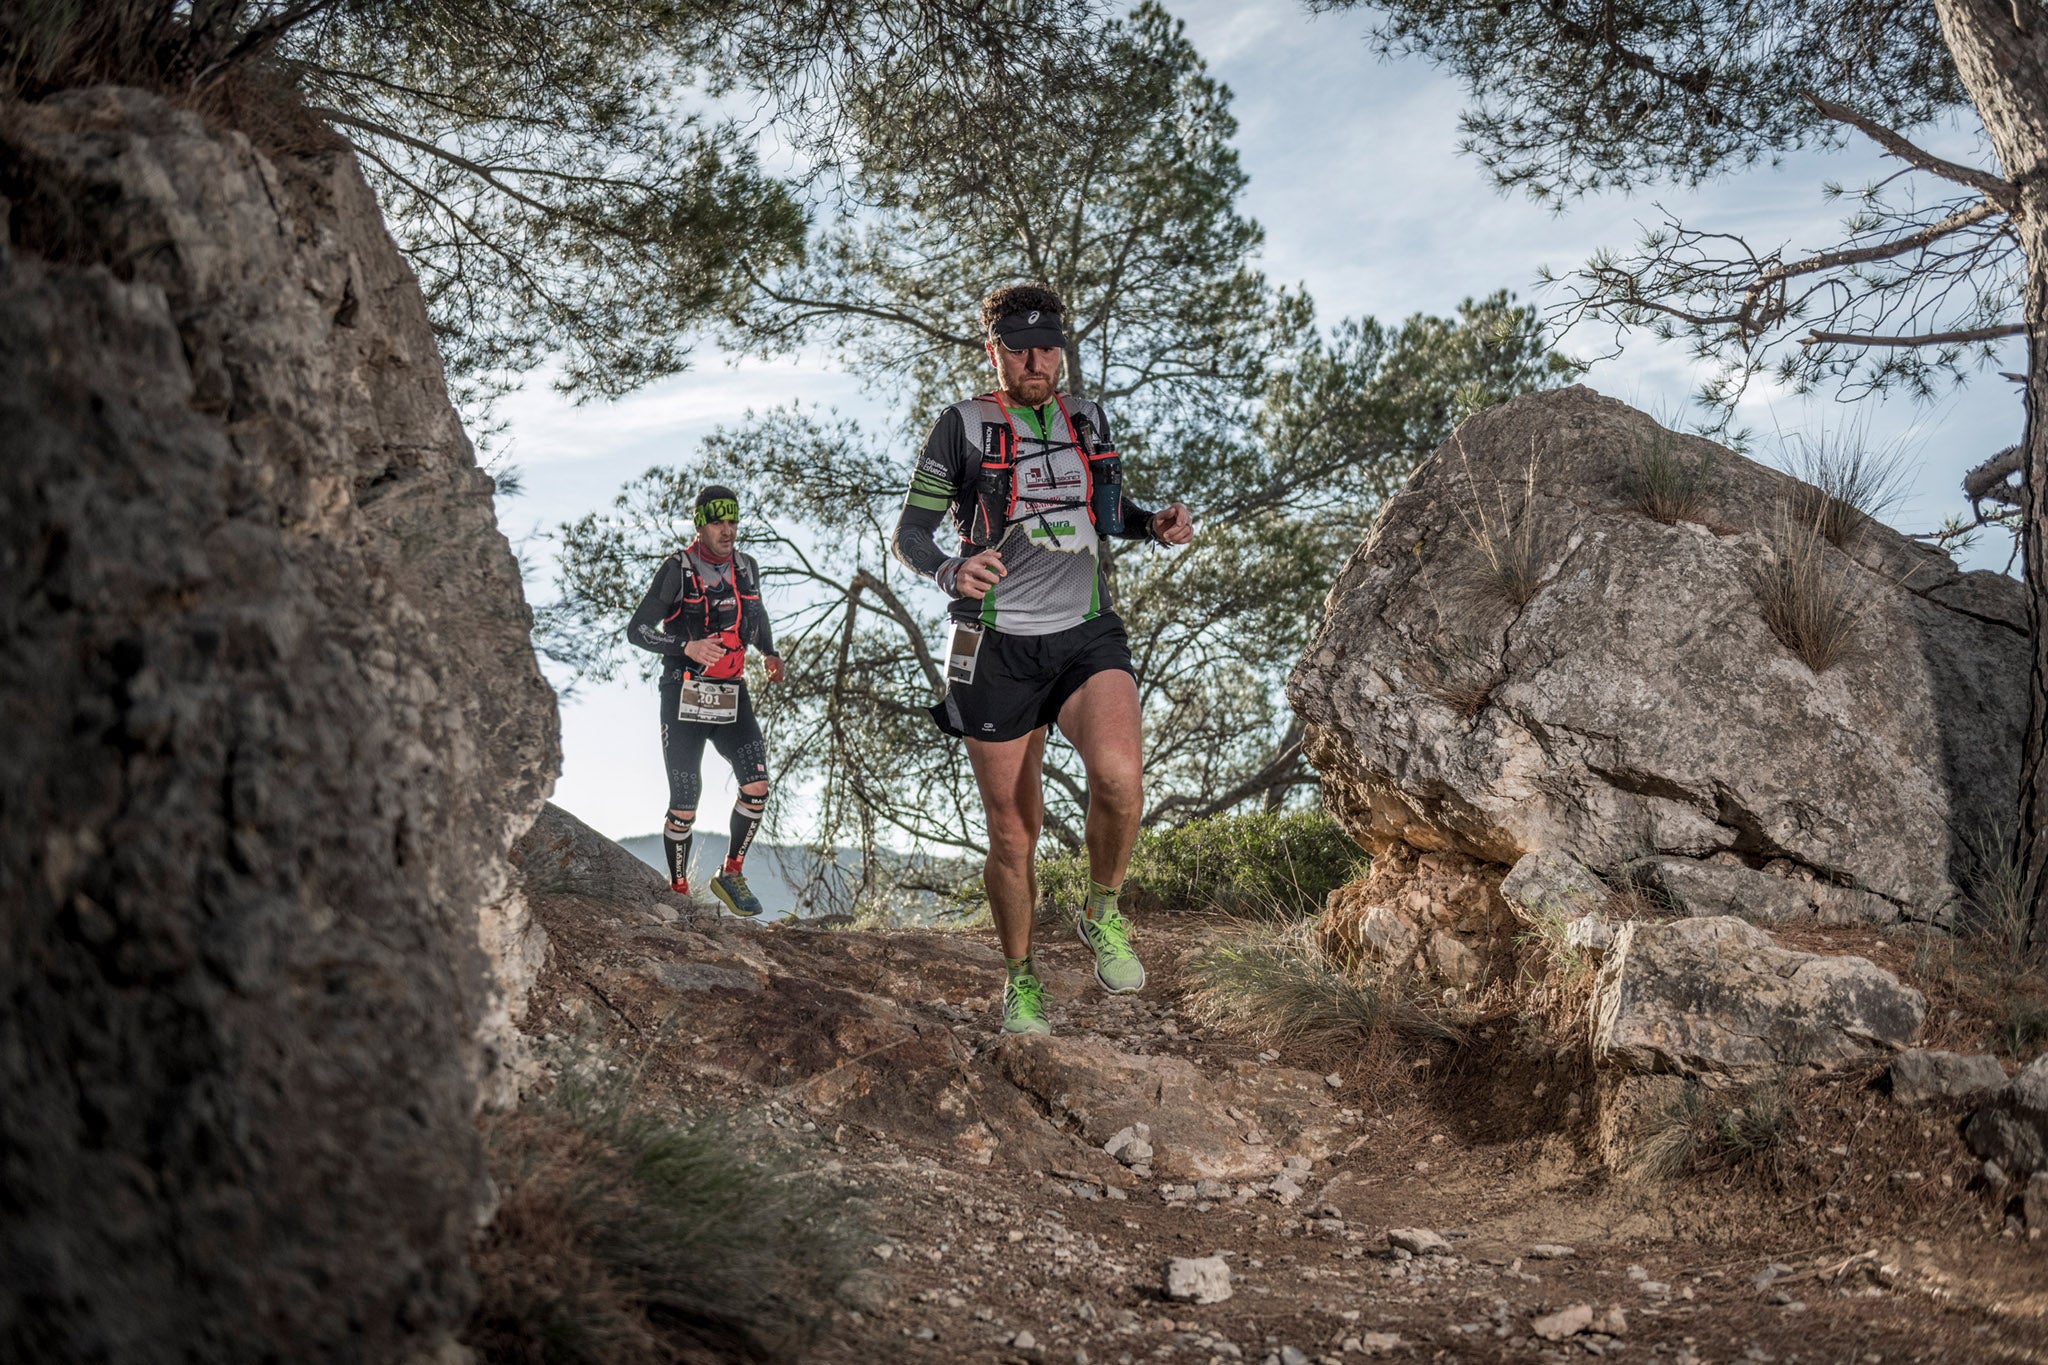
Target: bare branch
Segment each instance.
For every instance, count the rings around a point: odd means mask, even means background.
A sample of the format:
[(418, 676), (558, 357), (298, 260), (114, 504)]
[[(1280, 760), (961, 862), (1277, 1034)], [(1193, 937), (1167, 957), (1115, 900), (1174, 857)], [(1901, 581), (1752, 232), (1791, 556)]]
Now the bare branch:
[(1799, 341), (1800, 346), (1835, 344), (1901, 348), (1964, 344), (1989, 341), (2025, 334), (2025, 324), (2006, 324), (1997, 326), (1911, 336), (1880, 336), (1814, 331)]
[(2010, 212), (2018, 206), (2018, 187), (2002, 177), (1940, 157), (1917, 146), (1895, 131), (1862, 116), (1809, 90), (1805, 96), (1821, 114), (1829, 118), (1855, 128), (1876, 142), (1887, 152), (1921, 169), (1974, 189)]

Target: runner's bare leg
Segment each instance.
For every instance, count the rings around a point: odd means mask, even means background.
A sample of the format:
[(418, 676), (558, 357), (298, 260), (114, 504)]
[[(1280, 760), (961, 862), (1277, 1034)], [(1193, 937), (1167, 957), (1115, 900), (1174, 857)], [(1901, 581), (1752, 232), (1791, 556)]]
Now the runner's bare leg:
[(965, 739), (965, 746), (983, 801), (989, 846), (985, 869), (985, 885), (1004, 955), (1010, 959), (1029, 956), (1035, 893), (1035, 850), (1044, 819), (1041, 768), (1047, 733), (1043, 727), (1015, 740), (999, 742)]
[(1086, 829), (1091, 878), (1105, 887), (1117, 887), (1123, 883), (1139, 828), (1143, 807), (1140, 708), (1134, 676), (1119, 669), (1094, 674), (1064, 703), (1059, 716), (1060, 729), (1081, 755), (1087, 779), (1088, 802)]

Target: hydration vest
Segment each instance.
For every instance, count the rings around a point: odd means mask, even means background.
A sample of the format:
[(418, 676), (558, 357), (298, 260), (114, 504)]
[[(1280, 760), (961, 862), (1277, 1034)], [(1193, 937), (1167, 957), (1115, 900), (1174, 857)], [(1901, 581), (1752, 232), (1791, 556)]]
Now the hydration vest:
[(689, 613), (701, 613), (701, 635), (690, 637), (715, 640), (730, 651), (714, 665), (701, 667), (686, 659), (681, 664), (684, 676), (699, 675), (710, 680), (728, 680), (744, 672), (744, 644), (739, 630), (745, 618), (745, 602), (759, 602), (758, 585), (755, 595), (743, 594), (739, 552), (735, 550), (729, 562), (735, 612), (732, 627), (722, 631), (714, 629), (712, 601), (708, 586), (697, 570), (695, 561), (686, 548), (677, 553), (682, 577), (681, 589), (662, 625), (667, 628)]
[(1085, 477), (1083, 497), (1079, 502), (1039, 509), (1037, 515), (1084, 506), (1099, 536), (1119, 535), (1123, 529), (1120, 458), (1114, 450), (1098, 444), (1088, 415), (1070, 413), (1062, 395), (1053, 395), (1069, 439), (1023, 437), (1007, 408), (991, 393), (956, 403), (968, 440), (978, 441), (979, 459), (971, 522), (963, 530), (964, 538), (981, 550), (999, 544), (1016, 519), (1016, 469), (1020, 440), (1040, 441), (1046, 454), (1069, 447), (1080, 451)]

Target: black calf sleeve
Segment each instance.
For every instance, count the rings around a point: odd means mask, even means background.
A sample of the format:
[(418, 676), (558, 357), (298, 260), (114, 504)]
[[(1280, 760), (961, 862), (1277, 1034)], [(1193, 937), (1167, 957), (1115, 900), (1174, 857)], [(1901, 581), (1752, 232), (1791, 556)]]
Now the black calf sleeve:
[(761, 821), (765, 807), (766, 795), (752, 796), (742, 793), (737, 798), (731, 818), (726, 868), (736, 870), (741, 864)]
[(684, 881), (688, 876), (693, 827), (695, 815), (679, 816), (670, 811), (665, 820), (663, 830), (664, 847), (673, 883)]

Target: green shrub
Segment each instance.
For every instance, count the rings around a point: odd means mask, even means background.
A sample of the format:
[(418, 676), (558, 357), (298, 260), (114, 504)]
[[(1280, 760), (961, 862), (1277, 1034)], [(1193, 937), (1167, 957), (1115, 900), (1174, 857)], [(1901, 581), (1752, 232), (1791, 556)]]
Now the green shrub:
[(1706, 505), (1712, 458), (1706, 449), (1690, 457), (1679, 450), (1676, 435), (1659, 430), (1643, 445), (1632, 448), (1625, 476), (1627, 492), (1633, 506), (1648, 517), (1668, 525), (1681, 521), (1700, 521)]
[(1765, 1168), (1776, 1162), (1796, 1135), (1795, 1115), (1784, 1077), (1768, 1076), (1731, 1091), (1712, 1092), (1689, 1078), (1672, 1101), (1651, 1115), (1638, 1137), (1628, 1165), (1632, 1174), (1671, 1181), (1695, 1173), (1734, 1167)]
[(822, 1324), (824, 1307), (853, 1274), (851, 1225), (840, 1196), (770, 1162), (742, 1160), (746, 1142), (712, 1125), (675, 1123), (630, 1102), (624, 1084), (584, 1084), (566, 1078), (554, 1093), (492, 1123), (486, 1133), (492, 1173), (503, 1197), (474, 1257), (481, 1293), (465, 1339), (485, 1363), (624, 1365), (694, 1359), (782, 1361), (800, 1358)]
[[(1331, 817), (1319, 810), (1216, 815), (1142, 833), (1138, 840), (1125, 884), (1143, 889), (1170, 910), (1181, 911), (1218, 907), (1231, 912), (1289, 918), (1318, 914), (1328, 892), (1363, 875), (1369, 859)], [(1040, 858), (1037, 869), (1041, 905), (1055, 912), (1072, 913), (1079, 908), (1089, 888), (1086, 851), (1071, 851)]]

